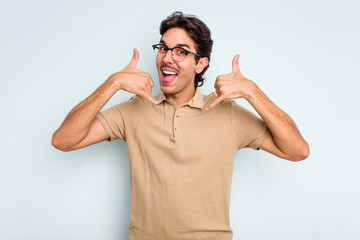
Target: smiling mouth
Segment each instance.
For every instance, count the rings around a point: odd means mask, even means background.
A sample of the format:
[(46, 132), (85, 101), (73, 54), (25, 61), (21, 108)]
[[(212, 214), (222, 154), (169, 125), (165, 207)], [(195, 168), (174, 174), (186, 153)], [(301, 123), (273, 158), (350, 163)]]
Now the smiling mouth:
[(160, 70), (162, 71), (162, 82), (166, 84), (168, 84), (174, 81), (178, 75), (178, 73), (172, 69), (167, 69), (168, 68)]

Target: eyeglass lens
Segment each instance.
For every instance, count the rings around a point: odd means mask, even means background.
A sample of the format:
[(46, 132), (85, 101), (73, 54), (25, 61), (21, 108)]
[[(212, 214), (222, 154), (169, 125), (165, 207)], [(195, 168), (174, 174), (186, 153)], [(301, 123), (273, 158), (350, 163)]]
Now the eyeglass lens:
[[(177, 48), (172, 49), (172, 56), (175, 62), (176, 61), (183, 61), (186, 56), (187, 55), (185, 50), (184, 49), (180, 47), (175, 47)], [(165, 46), (159, 45), (161, 46), (158, 46), (154, 49), (155, 53), (155, 55), (161, 57), (165, 57), (169, 49)]]

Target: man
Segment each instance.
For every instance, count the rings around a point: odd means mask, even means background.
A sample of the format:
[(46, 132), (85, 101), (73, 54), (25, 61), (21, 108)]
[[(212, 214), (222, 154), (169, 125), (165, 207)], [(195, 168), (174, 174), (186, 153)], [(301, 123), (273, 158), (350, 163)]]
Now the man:
[[(198, 90), (203, 81), (202, 76), (208, 67), (213, 43), (210, 36), (210, 31), (204, 23), (195, 17), (184, 15), (180, 12), (175, 12), (161, 23), (160, 32), (162, 36), (160, 42), (152, 46), (157, 52), (156, 63), (162, 92), (154, 98), (151, 95), (154, 84), (149, 74), (137, 69), (139, 54), (136, 48), (130, 63), (122, 70), (112, 75), (91, 95), (73, 109), (53, 136), (52, 144), (60, 150), (69, 151), (81, 148), (100, 141), (121, 139), (127, 142), (129, 156), (132, 197), (130, 224), (128, 239), (158, 240), (163, 239), (233, 239), (229, 221), (230, 191), (234, 158), (237, 150), (246, 147), (265, 150), (279, 157), (294, 161), (305, 159), (309, 154), (309, 147), (290, 118), (270, 101), (254, 82), (243, 77), (238, 64), (239, 55), (235, 56), (232, 63), (232, 73), (218, 76), (215, 83), (216, 93), (205, 96)], [(120, 89), (137, 95), (127, 101), (99, 113), (108, 100)], [(238, 105), (232, 99), (245, 98), (260, 115), (261, 119)]]

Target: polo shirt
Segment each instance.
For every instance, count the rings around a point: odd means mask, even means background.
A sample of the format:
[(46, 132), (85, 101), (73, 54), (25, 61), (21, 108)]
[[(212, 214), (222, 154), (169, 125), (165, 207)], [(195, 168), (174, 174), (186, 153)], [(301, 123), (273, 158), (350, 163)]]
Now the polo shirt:
[(216, 97), (215, 92), (204, 96), (197, 87), (196, 93), (191, 100), (179, 106), (166, 98), (163, 92), (154, 97), (160, 104), (154, 105), (141, 96), (136, 95), (128, 101), (118, 104), (100, 113), (96, 116), (110, 137), (109, 142), (119, 138), (127, 143), (129, 162), (132, 200), (128, 240), (196, 240), (200, 239), (229, 240), (234, 236), (230, 226), (229, 215), (231, 187), (234, 159), (236, 153), (240, 148), (248, 147), (258, 150), (260, 146), (270, 134), (269, 130), (262, 119), (239, 105), (233, 100), (225, 100), (221, 102), (212, 110), (206, 112), (206, 107), (211, 104)]

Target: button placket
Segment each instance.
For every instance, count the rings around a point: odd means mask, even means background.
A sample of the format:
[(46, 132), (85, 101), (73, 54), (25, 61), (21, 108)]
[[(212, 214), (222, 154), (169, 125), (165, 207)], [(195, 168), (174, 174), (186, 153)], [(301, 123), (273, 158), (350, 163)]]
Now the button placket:
[(181, 107), (182, 106), (180, 106), (176, 108), (174, 114), (173, 120), (173, 124), (174, 130), (173, 128), (174, 136), (175, 138), (175, 135), (179, 130), (178, 122), (180, 117), (179, 111)]
[(175, 104), (170, 100), (166, 100), (169, 105), (169, 106), (171, 110), (169, 111), (171, 111), (169, 116), (167, 116), (171, 119), (169, 119), (172, 123), (171, 129), (170, 130), (172, 134), (171, 135), (170, 139), (171, 141), (175, 141), (175, 128), (174, 130), (176, 122), (175, 121), (175, 117), (174, 117), (176, 113), (177, 109)]

